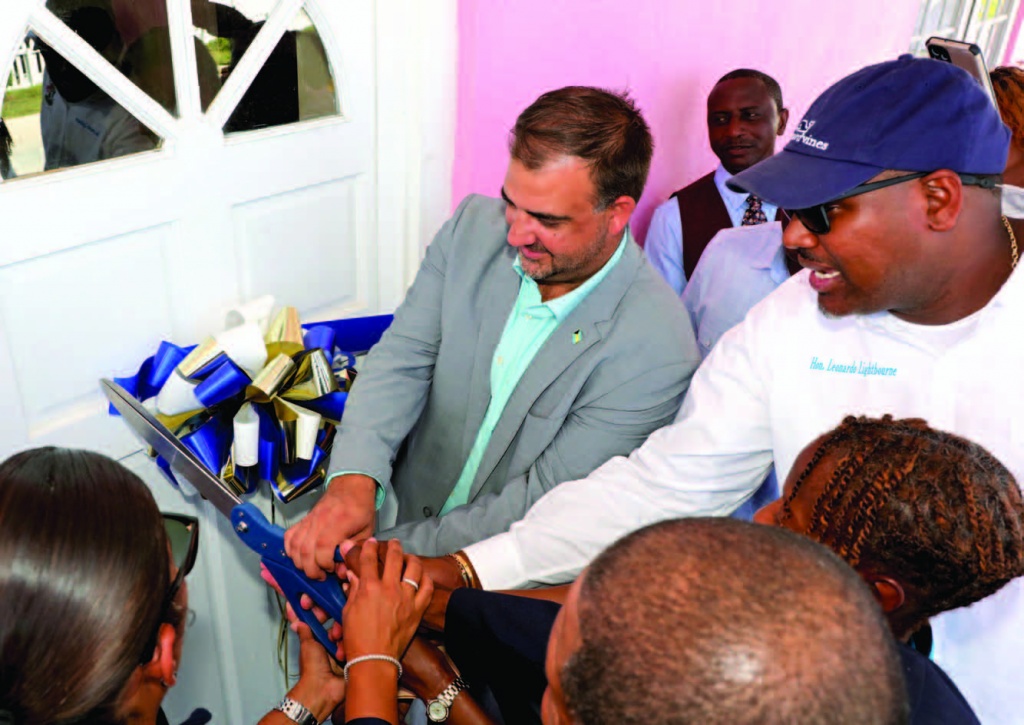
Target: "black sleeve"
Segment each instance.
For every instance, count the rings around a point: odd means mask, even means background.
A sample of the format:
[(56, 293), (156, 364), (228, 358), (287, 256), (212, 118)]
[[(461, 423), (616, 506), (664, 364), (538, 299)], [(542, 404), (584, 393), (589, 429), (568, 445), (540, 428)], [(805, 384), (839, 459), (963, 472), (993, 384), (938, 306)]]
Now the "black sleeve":
[(955, 684), (941, 668), (926, 657), (904, 645), (899, 647), (911, 710), (910, 725), (980, 725), (979, 721), (968, 703)]
[(526, 725), (540, 724), (540, 703), (547, 684), (544, 667), (548, 639), (561, 605), (553, 602), (477, 590), (459, 589), (453, 592), (446, 611), (445, 640), (447, 651), (475, 694), (484, 699), (481, 690), (489, 690), (500, 709), (505, 722)]

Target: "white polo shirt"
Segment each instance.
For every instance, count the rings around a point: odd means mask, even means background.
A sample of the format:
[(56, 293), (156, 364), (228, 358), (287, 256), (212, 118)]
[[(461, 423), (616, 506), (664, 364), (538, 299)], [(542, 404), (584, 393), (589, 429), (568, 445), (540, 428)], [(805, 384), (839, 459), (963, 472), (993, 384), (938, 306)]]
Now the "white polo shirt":
[[(950, 431), (982, 444), (1005, 464), (1020, 483), (1024, 480), (1024, 272), (1018, 270), (984, 309), (963, 321), (940, 327), (911, 325), (887, 313), (830, 319), (821, 314), (806, 271), (794, 276), (752, 309), (743, 322), (725, 334), (696, 373), (675, 423), (659, 430), (627, 458), (617, 456), (583, 480), (564, 483), (540, 499), (510, 531), (466, 548), (485, 589), (564, 583), (579, 573), (602, 549), (624, 534), (658, 520), (683, 516), (727, 515), (753, 493), (774, 460), (782, 482), (802, 447), (849, 415), (920, 417), (937, 429)], [(934, 619), (935, 660), (950, 674), (984, 722), (1024, 724), (1024, 580), (1019, 579), (988, 600)]]

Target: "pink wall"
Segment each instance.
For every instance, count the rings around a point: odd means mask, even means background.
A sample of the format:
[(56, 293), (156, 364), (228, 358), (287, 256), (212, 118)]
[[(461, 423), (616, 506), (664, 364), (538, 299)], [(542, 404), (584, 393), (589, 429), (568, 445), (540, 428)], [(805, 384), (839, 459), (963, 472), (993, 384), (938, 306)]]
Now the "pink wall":
[(453, 177), (453, 200), (456, 205), (469, 192), (498, 195), (507, 163), (506, 137), (518, 113), (542, 92), (573, 83), (631, 90), (652, 128), (656, 146), (651, 175), (633, 225), (638, 237), (643, 239), (653, 207), (678, 188), (712, 169), (717, 161), (707, 146), (704, 105), (707, 94), (719, 76), (736, 67), (752, 67), (772, 74), (782, 85), (785, 103), (791, 110), (790, 131), (816, 95), (838, 78), (866, 64), (892, 58), (906, 50), (917, 13), (918, 2), (881, 0), (566, 0), (459, 0), (459, 65), (456, 155)]

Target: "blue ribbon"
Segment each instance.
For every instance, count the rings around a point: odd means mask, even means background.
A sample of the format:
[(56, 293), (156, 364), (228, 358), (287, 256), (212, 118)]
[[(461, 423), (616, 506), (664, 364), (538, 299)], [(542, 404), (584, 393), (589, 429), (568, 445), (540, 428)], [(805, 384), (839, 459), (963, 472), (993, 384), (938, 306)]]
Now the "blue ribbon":
[[(324, 462), (325, 457), (329, 454), (329, 447), (324, 445), (328, 435), (328, 429), (320, 430), (312, 458), (307, 461), (299, 459), (292, 463), (287, 463), (281, 466), (281, 475), (293, 488), (286, 491), (281, 490), (277, 477), (269, 479), (276, 496), (283, 501), (289, 501), (304, 492), (315, 477), (318, 470)], [(331, 432), (333, 444), (333, 426)]]
[[(134, 375), (121, 378), (114, 378), (114, 381), (139, 400), (144, 401), (156, 395), (183, 359), (193, 350), (195, 346), (180, 347), (164, 340), (154, 355), (146, 359)], [(111, 404), (109, 410), (110, 415), (116, 416), (120, 415)]]
[(276, 479), (278, 471), (280, 452), (283, 448), (283, 436), (276, 422), (276, 418), (270, 405), (254, 405), (259, 421), (259, 460), (257, 465), (261, 479), (272, 481)]
[(209, 371), (205, 378), (194, 390), (195, 395), (205, 408), (211, 407), (244, 391), (251, 380), (247, 373), (240, 368), (228, 358), (224, 357), (216, 367)]
[(226, 416), (222, 414), (215, 414), (190, 433), (180, 437), (182, 443), (197, 456), (200, 461), (215, 475), (219, 475), (230, 454), (233, 431), (230, 419), (225, 420)]
[[(251, 380), (248, 374), (227, 357), (221, 354), (191, 377), (199, 382), (194, 393), (205, 409), (187, 424), (188, 432), (180, 435), (182, 442), (215, 475), (219, 476), (229, 459), (233, 437), (233, 419), (244, 399), (243, 393)], [(255, 492), (261, 480), (269, 481), (276, 495), (283, 501), (290, 501), (314, 484), (333, 443), (335, 428), (328, 422), (318, 434), (312, 459), (288, 461), (284, 435), (278, 423), (272, 404), (254, 404), (259, 421), (259, 460), (256, 466), (234, 468), (235, 477), (245, 486), (245, 493)], [(391, 314), (331, 321), (305, 325), (304, 346), (307, 351), (320, 348), (336, 366), (340, 358), (353, 368), (356, 354), (366, 352), (378, 341), (393, 319)], [(174, 371), (195, 346), (181, 347), (163, 340), (155, 354), (145, 361), (134, 375), (114, 380), (141, 402), (157, 395)], [(300, 404), (329, 420), (340, 420), (348, 397), (348, 392), (339, 391)], [(158, 456), (155, 463), (174, 485), (179, 486), (167, 462)], [(110, 415), (119, 415), (111, 405)], [(283, 491), (280, 479), (288, 484)]]

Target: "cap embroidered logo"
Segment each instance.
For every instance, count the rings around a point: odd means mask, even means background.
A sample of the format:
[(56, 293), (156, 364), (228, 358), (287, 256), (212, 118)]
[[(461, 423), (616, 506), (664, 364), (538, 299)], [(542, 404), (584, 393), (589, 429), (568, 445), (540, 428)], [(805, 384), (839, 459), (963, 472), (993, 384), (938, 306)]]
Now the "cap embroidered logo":
[(792, 141), (806, 145), (822, 151), (827, 150), (829, 143), (815, 138), (809, 134), (810, 129), (815, 125), (816, 121), (804, 119), (800, 121), (793, 135)]

